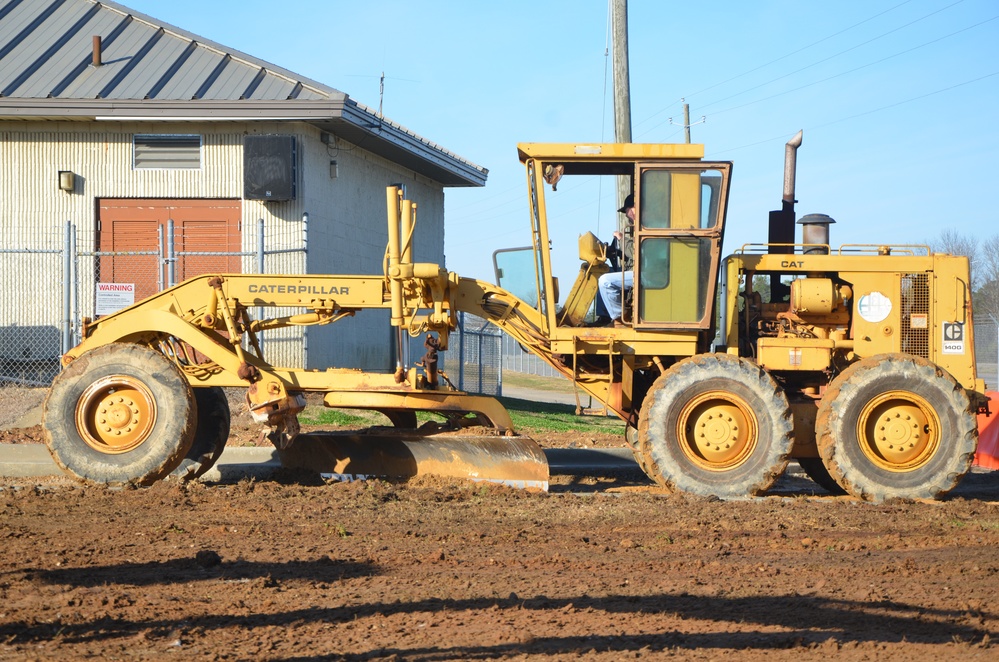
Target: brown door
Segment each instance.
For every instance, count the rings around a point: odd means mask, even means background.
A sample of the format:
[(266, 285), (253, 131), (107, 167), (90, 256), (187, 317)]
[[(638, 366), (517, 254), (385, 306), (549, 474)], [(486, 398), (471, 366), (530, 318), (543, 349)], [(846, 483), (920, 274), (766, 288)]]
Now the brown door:
[[(135, 301), (156, 293), (159, 281), (166, 283), (166, 270), (160, 271), (158, 228), (163, 227), (164, 244), (169, 220), (173, 220), (175, 250), (178, 254), (175, 269), (177, 282), (206, 273), (241, 273), (241, 257), (235, 254), (242, 250), (240, 227), (241, 200), (100, 199), (99, 205), (97, 243), (100, 253), (115, 253), (99, 258), (96, 282), (135, 283)], [(185, 255), (191, 252), (229, 253), (229, 255)], [(156, 255), (127, 255), (128, 252), (156, 253)]]

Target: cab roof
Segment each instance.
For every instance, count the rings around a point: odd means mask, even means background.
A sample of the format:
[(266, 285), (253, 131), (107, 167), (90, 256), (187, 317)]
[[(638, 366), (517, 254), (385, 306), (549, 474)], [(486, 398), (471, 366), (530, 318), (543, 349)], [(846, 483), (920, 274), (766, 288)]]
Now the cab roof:
[(704, 155), (704, 145), (698, 144), (609, 143), (518, 143), (518, 153), (521, 163), (530, 159), (578, 161), (624, 161), (629, 162), (658, 159), (702, 159)]

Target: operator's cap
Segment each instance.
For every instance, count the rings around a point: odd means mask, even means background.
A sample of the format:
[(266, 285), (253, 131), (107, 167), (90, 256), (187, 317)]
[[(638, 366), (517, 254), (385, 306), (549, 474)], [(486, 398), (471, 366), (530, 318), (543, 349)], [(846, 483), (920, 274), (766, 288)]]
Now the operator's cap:
[(629, 194), (625, 199), (623, 206), (619, 209), (619, 213), (626, 213), (627, 210), (634, 207), (634, 198), (633, 194)]

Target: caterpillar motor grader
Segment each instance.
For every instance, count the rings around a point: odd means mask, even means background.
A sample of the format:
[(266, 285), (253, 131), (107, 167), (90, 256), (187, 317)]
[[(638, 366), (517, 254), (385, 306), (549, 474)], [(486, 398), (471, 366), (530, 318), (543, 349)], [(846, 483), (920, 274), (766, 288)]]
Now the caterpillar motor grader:
[[(526, 169), (532, 241), (527, 249), (496, 251), (497, 285), (460, 277), (436, 265), (412, 261), (416, 205), (396, 187), (387, 188), (388, 244), (383, 275), (214, 275), (197, 277), (83, 327), (83, 341), (63, 357), (65, 368), (54, 381), (43, 411), (50, 451), (64, 470), (87, 481), (148, 483), (172, 473), (195, 476), (215, 462), (228, 434), (228, 411), (220, 387), (245, 386), (248, 408), (291, 464), (346, 474), (444, 473), (508, 479), (522, 485), (548, 485), (544, 455), (531, 440), (516, 435), (507, 412), (495, 399), (458, 392), (430, 363), (379, 374), (342, 369), (306, 370), (271, 366), (261, 350), (260, 334), (292, 324), (330, 324), (368, 309), (386, 309), (402, 348), (405, 333), (428, 336), (444, 351), (461, 310), (488, 319), (627, 423), (627, 439), (643, 471), (665, 488), (730, 498), (765, 492), (794, 457), (820, 485), (865, 499), (938, 498), (956, 485), (971, 465), (977, 442), (976, 413), (987, 410), (984, 382), (976, 378), (968, 260), (910, 247), (853, 245), (830, 249), (827, 216), (805, 216), (803, 241), (795, 242), (794, 156), (801, 134), (788, 144), (783, 208), (771, 213), (768, 243), (744, 246), (723, 261), (721, 255), (732, 163), (703, 159), (703, 146), (686, 144), (520, 144), (519, 156)], [(612, 272), (606, 246), (588, 232), (578, 240), (582, 267), (562, 305), (553, 268), (548, 198), (561, 178), (627, 178), (635, 200), (633, 281), (620, 323), (600, 328), (587, 324), (600, 276)], [(381, 410), (399, 430), (321, 438), (299, 434), (297, 419), (307, 392), (321, 393), (327, 406)], [(416, 410), (444, 413), (451, 427), (487, 424), (495, 432), (471, 438), (414, 431)], [(285, 318), (251, 319), (250, 307), (307, 309)]]

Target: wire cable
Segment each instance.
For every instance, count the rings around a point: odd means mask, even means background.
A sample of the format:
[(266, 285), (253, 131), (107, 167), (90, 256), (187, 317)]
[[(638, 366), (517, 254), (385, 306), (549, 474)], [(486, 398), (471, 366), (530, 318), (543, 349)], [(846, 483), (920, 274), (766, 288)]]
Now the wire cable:
[(717, 115), (746, 107), (760, 102), (769, 100), (823, 83), (886, 61), (949, 38), (998, 19), (999, 14), (988, 19), (924, 43), (840, 73), (791, 89), (776, 93), (772, 95), (713, 112), (713, 115)]
[[(994, 72), (943, 88), (903, 100), (851, 115), (827, 122), (809, 127), (805, 127), (805, 131), (812, 131), (868, 115), (916, 101), (968, 85), (999, 75), (999, 70)], [(717, 150), (712, 153), (712, 158), (720, 158), (716, 155), (725, 154), (779, 140), (786, 141), (792, 134), (784, 134), (739, 146)]]
[[(956, 2), (872, 38), (795, 70), (760, 84), (720, 99), (715, 100), (699, 107), (700, 112), (714, 105), (742, 95), (794, 75), (823, 63), (827, 62), (866, 45), (868, 45), (885, 37), (929, 18), (965, 1), (957, 0)], [(938, 39), (927, 43), (934, 43)]]

